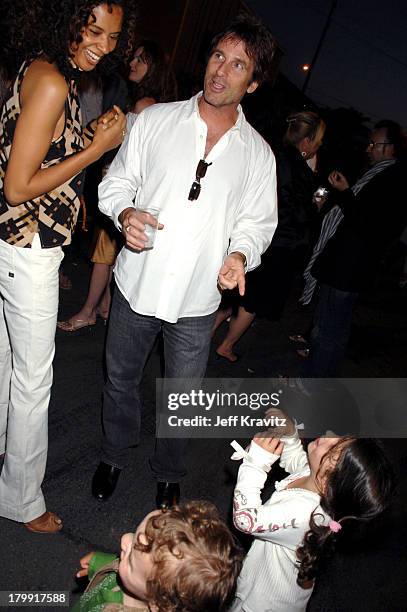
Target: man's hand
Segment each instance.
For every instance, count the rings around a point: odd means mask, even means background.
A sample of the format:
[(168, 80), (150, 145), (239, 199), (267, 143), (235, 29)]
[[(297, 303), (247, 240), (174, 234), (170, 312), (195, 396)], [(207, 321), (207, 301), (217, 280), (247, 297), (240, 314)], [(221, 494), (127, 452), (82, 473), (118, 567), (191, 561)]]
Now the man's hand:
[(133, 207), (129, 207), (122, 211), (119, 216), (119, 220), (122, 226), (122, 233), (125, 238), (126, 244), (131, 249), (139, 251), (145, 248), (145, 244), (149, 240), (145, 232), (145, 225), (148, 224), (160, 230), (164, 227), (160, 222), (157, 227), (157, 221), (153, 216), (148, 213), (139, 211)]
[(329, 182), (333, 187), (339, 191), (343, 191), (349, 188), (349, 184), (347, 180), (344, 175), (340, 172), (335, 170), (336, 171), (331, 172), (328, 178)]
[(88, 575), (89, 564), (91, 559), (95, 553), (91, 552), (86, 555), (80, 559), (80, 565), (82, 569), (77, 572), (76, 577), (80, 578)]
[(243, 296), (245, 292), (245, 257), (242, 253), (236, 252), (227, 256), (218, 274), (218, 285), (221, 290), (228, 289), (233, 289), (238, 286), (240, 296)]

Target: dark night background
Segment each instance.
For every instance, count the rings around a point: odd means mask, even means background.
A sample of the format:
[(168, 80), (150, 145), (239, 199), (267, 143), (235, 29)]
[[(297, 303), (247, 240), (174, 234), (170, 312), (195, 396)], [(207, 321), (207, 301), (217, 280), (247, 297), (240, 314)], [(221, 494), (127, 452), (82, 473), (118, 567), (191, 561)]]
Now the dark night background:
[[(348, 164), (350, 172), (356, 173), (360, 160), (351, 158), (350, 151), (362, 152), (368, 135), (361, 119), (366, 115), (372, 122), (389, 117), (407, 127), (407, 58), (406, 47), (407, 3), (395, 0), (339, 0), (323, 48), (307, 89), (308, 101), (299, 92), (306, 77), (300, 66), (311, 61), (331, 6), (330, 0), (212, 0), (140, 0), (139, 35), (158, 39), (169, 53), (178, 75), (189, 75), (189, 86), (200, 86), (199, 72), (207, 40), (245, 5), (266, 22), (283, 50), (280, 77), (259, 96), (248, 97), (244, 109), (253, 124), (257, 120), (271, 138), (285, 122), (287, 112), (317, 103), (330, 120), (327, 138), (338, 159), (326, 158), (326, 166)], [(121, 534), (133, 528), (154, 505), (155, 487), (148, 465), (155, 438), (155, 378), (161, 375), (161, 356), (156, 347), (148, 362), (142, 388), (144, 400), (141, 443), (119, 482), (116, 496), (103, 505), (92, 498), (89, 485), (99, 458), (101, 432), (100, 419), (105, 327), (100, 319), (97, 325), (76, 334), (57, 333), (53, 384), (49, 414), (49, 454), (44, 489), (48, 507), (62, 516), (65, 527), (56, 537), (31, 533), (20, 524), (2, 519), (0, 526), (0, 590), (68, 591), (72, 604), (86, 585), (74, 580), (80, 557), (91, 550), (118, 551)], [(398, 491), (393, 505), (363, 544), (357, 544), (350, 553), (342, 551), (326, 560), (307, 612), (399, 612), (406, 610), (407, 534), (405, 511), (407, 500), (407, 440), (387, 438), (384, 443), (398, 475)], [(377, 282), (358, 304), (353, 323), (351, 343), (344, 363), (343, 376), (358, 378), (405, 378), (407, 374), (406, 354), (407, 344), (407, 290), (397, 286), (401, 257), (398, 253), (394, 260), (382, 263)], [(216, 359), (213, 346), (206, 376), (214, 378), (246, 377), (252, 373), (259, 377), (296, 372), (300, 364), (294, 349), (288, 345), (287, 335), (304, 331), (309, 323), (311, 313), (297, 306), (299, 287), (295, 289), (280, 325), (261, 319), (247, 331), (238, 348), (243, 357), (235, 366)], [(232, 494), (238, 466), (230, 460), (229, 440), (198, 440), (191, 444), (188, 474), (182, 486), (183, 498), (203, 498), (215, 502), (224, 517), (230, 517)], [(77, 312), (88, 291), (90, 237), (79, 233), (75, 252), (68, 258), (66, 271), (74, 286), (71, 291), (61, 292), (60, 321)], [(357, 109), (352, 114), (340, 107)], [(43, 609), (58, 612), (62, 607)], [(186, 87), (181, 98), (190, 95)]]
[[(307, 89), (307, 94), (318, 103), (332, 107), (342, 106), (355, 108), (371, 118), (373, 122), (383, 118), (392, 118), (407, 127), (407, 46), (405, 32), (407, 24), (407, 4), (398, 0), (389, 0), (383, 3), (376, 0), (339, 0), (316, 66)], [(247, 0), (247, 4), (267, 23), (285, 53), (281, 65), (282, 72), (300, 88), (306, 75), (301, 68), (304, 63), (310, 63), (331, 6), (331, 0)]]

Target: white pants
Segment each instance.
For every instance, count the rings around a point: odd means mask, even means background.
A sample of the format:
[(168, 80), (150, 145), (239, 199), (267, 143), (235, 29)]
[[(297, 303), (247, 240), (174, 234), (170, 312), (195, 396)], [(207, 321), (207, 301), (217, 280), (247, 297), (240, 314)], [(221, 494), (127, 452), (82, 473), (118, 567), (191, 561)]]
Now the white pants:
[(55, 334), (58, 304), (58, 270), (63, 257), (62, 248), (42, 249), (37, 234), (31, 248), (16, 247), (0, 240), (0, 453), (6, 452), (0, 479), (0, 516), (20, 522), (27, 522), (41, 515), (46, 509), (41, 487), (46, 467), (48, 440), (48, 408), (52, 379), (52, 365), (55, 349)]

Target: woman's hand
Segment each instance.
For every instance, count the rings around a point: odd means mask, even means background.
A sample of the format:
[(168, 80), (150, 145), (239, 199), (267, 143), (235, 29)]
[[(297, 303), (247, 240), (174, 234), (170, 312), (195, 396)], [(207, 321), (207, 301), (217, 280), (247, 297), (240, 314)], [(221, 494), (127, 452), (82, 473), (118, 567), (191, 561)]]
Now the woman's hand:
[(340, 172), (335, 170), (335, 171), (331, 172), (328, 178), (329, 182), (333, 187), (339, 191), (343, 191), (349, 188), (349, 184), (345, 176)]
[(77, 572), (76, 577), (80, 578), (83, 577), (88, 576), (89, 564), (91, 559), (95, 553), (92, 551), (80, 559), (80, 565), (82, 569)]
[(94, 121), (96, 125), (95, 128), (99, 123), (103, 125), (113, 124), (117, 119), (116, 117), (120, 115), (121, 111), (120, 107), (119, 107), (115, 105), (113, 107), (101, 115), (96, 119)]
[(90, 147), (97, 150), (100, 155), (119, 146), (123, 141), (126, 131), (126, 119), (124, 114), (118, 106), (114, 106), (113, 108), (98, 119), (96, 129), (91, 146)]

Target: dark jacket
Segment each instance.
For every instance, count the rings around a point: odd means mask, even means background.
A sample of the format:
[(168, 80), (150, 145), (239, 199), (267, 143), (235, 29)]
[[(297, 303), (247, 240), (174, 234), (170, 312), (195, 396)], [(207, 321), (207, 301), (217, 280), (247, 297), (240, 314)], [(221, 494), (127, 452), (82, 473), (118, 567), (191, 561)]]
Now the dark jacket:
[(276, 156), (278, 201), (278, 224), (272, 242), (270, 250), (274, 246), (289, 248), (293, 249), (308, 244), (312, 225), (318, 214), (318, 209), (312, 202), (312, 197), (317, 185), (314, 174), (296, 148), (292, 146), (286, 146)]
[(311, 272), (319, 282), (344, 291), (358, 292), (367, 288), (375, 277), (379, 263), (392, 243), (398, 239), (407, 222), (407, 207), (405, 183), (405, 164), (398, 162), (374, 176), (361, 190), (356, 197), (350, 189), (335, 194), (336, 202), (341, 208), (344, 216), (334, 235), (328, 242), (325, 248), (316, 260)]

